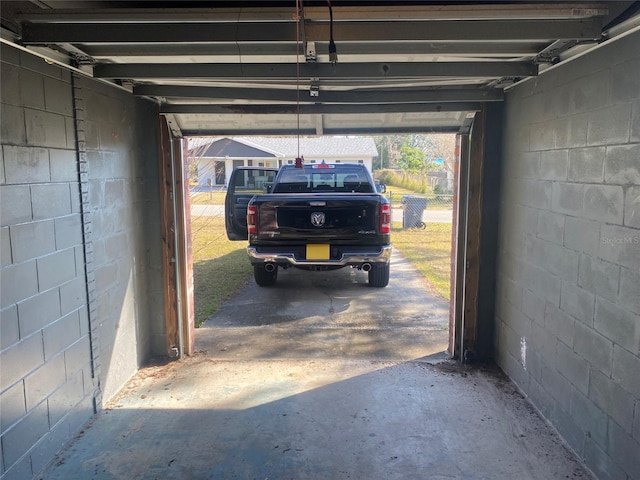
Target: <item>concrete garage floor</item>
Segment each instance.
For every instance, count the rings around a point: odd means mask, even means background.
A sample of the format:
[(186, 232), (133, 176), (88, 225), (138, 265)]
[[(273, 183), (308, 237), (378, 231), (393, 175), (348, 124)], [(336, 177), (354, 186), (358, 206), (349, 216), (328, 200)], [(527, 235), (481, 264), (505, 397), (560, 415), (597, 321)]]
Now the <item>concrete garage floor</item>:
[(461, 366), (445, 359), (447, 303), (429, 295), (428, 289), (410, 265), (395, 254), (391, 284), (385, 289), (369, 289), (364, 273), (347, 270), (311, 274), (293, 270), (282, 272), (277, 287), (262, 290), (251, 283), (197, 331), (197, 354), (182, 361), (143, 368), (45, 474), (43, 479), (418, 479), (562, 479), (591, 478), (555, 434), (497, 369)]

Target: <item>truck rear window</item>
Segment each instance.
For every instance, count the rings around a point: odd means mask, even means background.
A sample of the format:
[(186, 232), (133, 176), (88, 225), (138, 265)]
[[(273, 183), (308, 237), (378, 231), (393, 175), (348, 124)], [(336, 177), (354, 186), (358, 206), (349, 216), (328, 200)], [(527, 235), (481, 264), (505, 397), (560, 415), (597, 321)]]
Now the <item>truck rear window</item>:
[(263, 193), (265, 186), (273, 181), (276, 173), (272, 170), (257, 170), (246, 170), (235, 176), (234, 192), (239, 193)]
[(274, 189), (274, 193), (299, 193), (332, 192), (338, 193), (342, 192), (373, 193), (372, 187), (367, 177), (363, 175), (362, 169), (357, 167), (351, 168), (327, 169), (315, 169), (311, 168), (283, 170)]

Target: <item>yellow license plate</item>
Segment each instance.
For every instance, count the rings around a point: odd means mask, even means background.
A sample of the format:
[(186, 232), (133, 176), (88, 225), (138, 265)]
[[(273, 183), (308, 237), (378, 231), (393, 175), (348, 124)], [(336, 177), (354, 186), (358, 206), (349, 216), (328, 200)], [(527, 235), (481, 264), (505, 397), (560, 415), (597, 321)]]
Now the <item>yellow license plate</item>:
[(307, 244), (306, 247), (306, 260), (330, 260), (330, 244)]

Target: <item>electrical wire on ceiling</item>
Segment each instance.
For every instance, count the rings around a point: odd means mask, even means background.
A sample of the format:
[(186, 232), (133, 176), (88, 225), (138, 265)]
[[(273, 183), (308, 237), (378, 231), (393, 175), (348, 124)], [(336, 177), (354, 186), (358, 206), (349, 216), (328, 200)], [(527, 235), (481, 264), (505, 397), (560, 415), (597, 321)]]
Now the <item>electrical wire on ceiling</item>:
[[(295, 168), (303, 168), (304, 158), (300, 153), (300, 47), (301, 43), (300, 34), (300, 27), (303, 16), (302, 5), (302, 0), (296, 0), (296, 12), (294, 16), (296, 23), (296, 106), (297, 128), (297, 156), (295, 160)], [(337, 62), (337, 48), (334, 40), (333, 29), (333, 14), (331, 1), (327, 0), (327, 4), (329, 8), (330, 20), (329, 59), (333, 65)]]
[(333, 27), (333, 14), (331, 2), (330, 0), (326, 0), (329, 8), (330, 20), (330, 30), (329, 53), (329, 58), (331, 63), (334, 64), (336, 63), (338, 58), (337, 55), (337, 48), (334, 40)]
[(304, 157), (300, 155), (300, 58), (300, 25), (302, 14), (301, 7), (301, 0), (296, 0), (296, 11), (295, 15), (296, 25), (296, 100), (297, 134), (297, 156), (295, 160), (295, 168), (303, 168)]

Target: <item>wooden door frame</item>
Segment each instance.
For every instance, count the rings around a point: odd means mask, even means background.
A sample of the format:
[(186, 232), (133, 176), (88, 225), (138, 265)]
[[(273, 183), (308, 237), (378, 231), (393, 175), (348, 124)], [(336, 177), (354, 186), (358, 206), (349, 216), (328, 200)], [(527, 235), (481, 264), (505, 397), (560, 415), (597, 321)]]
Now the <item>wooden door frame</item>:
[(456, 145), (456, 169), (454, 173), (455, 183), (452, 240), (451, 295), (449, 349), (451, 356), (466, 363), (476, 359), (478, 347), (478, 307), (479, 293), (482, 215), (484, 179), (484, 165), (486, 126), (486, 113), (483, 109), (475, 115), (469, 134), (458, 134)]
[(451, 249), (450, 304), (449, 333), (449, 352), (452, 358), (461, 359), (463, 331), (464, 289), (466, 240), (467, 230), (467, 202), (469, 158), (469, 134), (460, 133), (456, 137), (454, 172), (454, 178)]
[(159, 174), (161, 222), (163, 282), (164, 287), (165, 341), (166, 354), (171, 358), (181, 358), (185, 355), (192, 355), (194, 351), (195, 333), (193, 283), (193, 266), (191, 250), (190, 203), (188, 176), (188, 170), (185, 163), (185, 140), (172, 137), (165, 117), (159, 115), (158, 120), (159, 142)]
[[(480, 111), (475, 117), (470, 134), (459, 134), (457, 138), (453, 220), (452, 239), (451, 300), (449, 326), (449, 351), (452, 357), (467, 362), (475, 358), (478, 335), (478, 301), (482, 215), (485, 126), (485, 111)], [(190, 213), (190, 200), (185, 148), (186, 140), (173, 138), (164, 118), (159, 115), (159, 145), (162, 245), (162, 259), (164, 276), (166, 351), (169, 356), (176, 357), (193, 354), (195, 345), (195, 329), (193, 269), (191, 246)]]
[(180, 313), (179, 317), (182, 323), (182, 350), (185, 355), (191, 356), (195, 349), (195, 321), (194, 288), (191, 231), (191, 202), (187, 162), (187, 140), (183, 138), (174, 140), (174, 157), (175, 179), (174, 189), (176, 206), (176, 211), (178, 248), (180, 291), (179, 303)]

